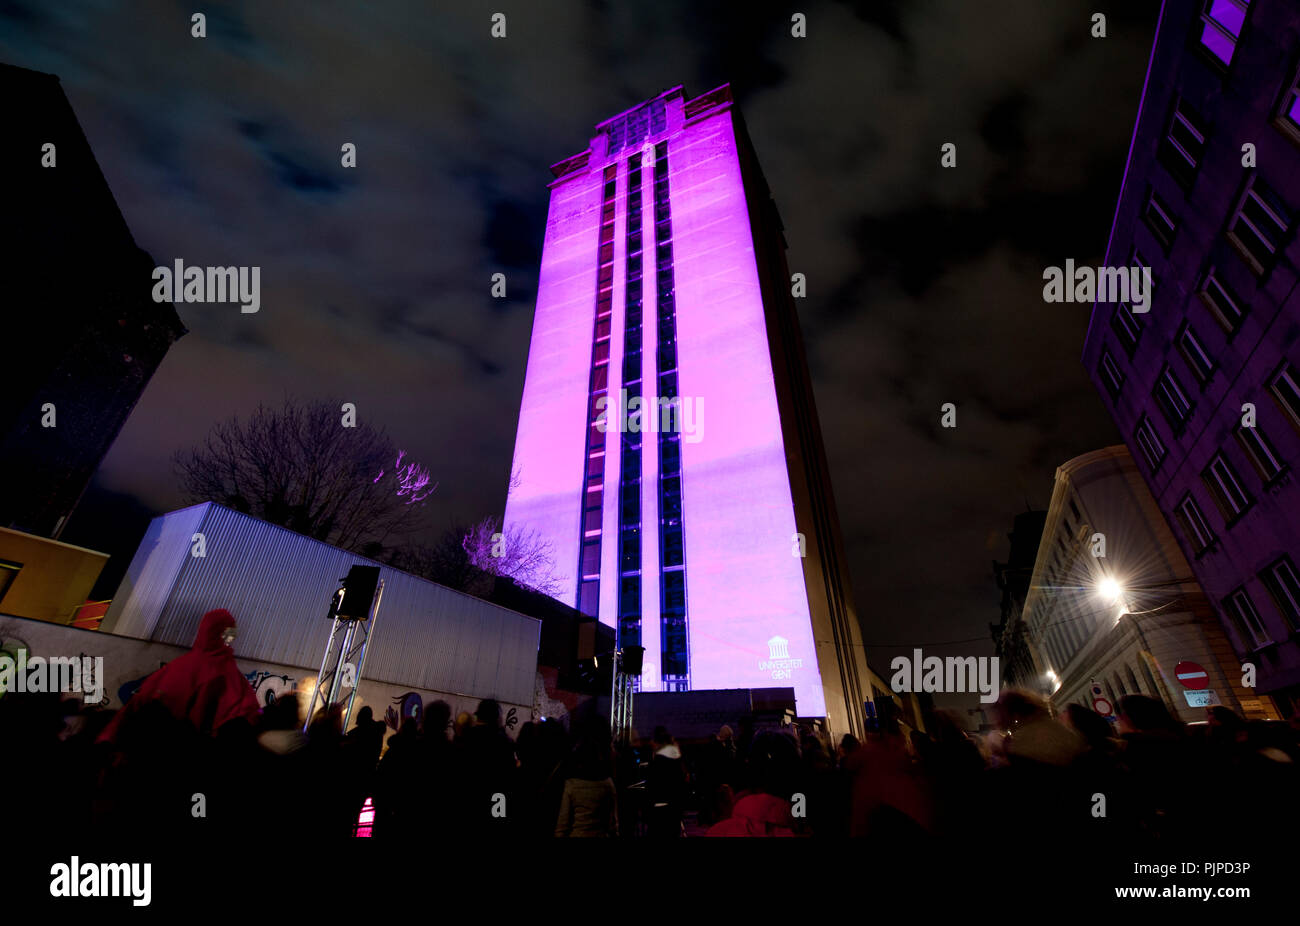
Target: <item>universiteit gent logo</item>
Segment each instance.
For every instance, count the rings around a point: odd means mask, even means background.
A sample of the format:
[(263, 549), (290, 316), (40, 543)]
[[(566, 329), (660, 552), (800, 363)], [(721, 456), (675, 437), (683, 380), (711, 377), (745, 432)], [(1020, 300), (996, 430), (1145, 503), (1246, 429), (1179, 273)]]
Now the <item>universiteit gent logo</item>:
[(789, 657), (789, 642), (786, 638), (776, 635), (767, 641), (769, 652), (769, 659), (758, 663), (760, 671), (770, 671), (772, 679), (776, 680), (792, 678), (792, 671), (802, 667), (802, 659)]

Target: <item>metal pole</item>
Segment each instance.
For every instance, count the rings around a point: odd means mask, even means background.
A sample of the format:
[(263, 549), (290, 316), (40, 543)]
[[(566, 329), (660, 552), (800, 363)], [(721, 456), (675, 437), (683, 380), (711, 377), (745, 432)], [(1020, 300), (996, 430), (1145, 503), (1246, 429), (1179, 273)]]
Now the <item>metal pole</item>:
[[(341, 681), (340, 670), (345, 660), (346, 656), (350, 651), (355, 630), (356, 622), (348, 619), (345, 635), (337, 655), (334, 671), (331, 677), (327, 706), (332, 707), (336, 702)], [(346, 724), (344, 729), (346, 733)]]
[(368, 652), (368, 644), (381, 604), (384, 586), (384, 582), (381, 578), (373, 605), (369, 621), (362, 630), (364, 636), (352, 691), (349, 697), (344, 718), (344, 729), (346, 730), (351, 714), (354, 700), (362, 678), (366, 659)]
[(618, 729), (618, 679), (620, 660), (620, 652), (616, 646), (611, 655), (612, 662), (611, 671), (611, 691), (610, 714), (611, 736), (616, 738)]
[(329, 658), (340, 623), (336, 616), (333, 622), (327, 647), (323, 654), (321, 666), (317, 678), (317, 683), (313, 692), (312, 700), (303, 725), (303, 732), (308, 732), (321, 692), (321, 684), (324, 677)]

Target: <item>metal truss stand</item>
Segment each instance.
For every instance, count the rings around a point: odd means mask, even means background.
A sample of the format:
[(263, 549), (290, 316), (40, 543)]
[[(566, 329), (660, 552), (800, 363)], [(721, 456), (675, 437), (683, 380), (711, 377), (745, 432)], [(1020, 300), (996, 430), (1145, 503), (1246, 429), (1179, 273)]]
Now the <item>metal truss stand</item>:
[(613, 657), (614, 661), (611, 706), (611, 732), (613, 741), (617, 745), (626, 746), (629, 742), (631, 734), (633, 714), (633, 700), (634, 676), (624, 671), (622, 650), (616, 650)]
[(374, 597), (368, 619), (361, 620), (337, 616), (345, 591), (341, 588), (337, 591), (331, 605), (331, 614), (334, 620), (303, 729), (307, 731), (317, 710), (335, 704), (340, 694), (340, 689), (345, 685), (351, 688), (343, 718), (343, 732), (347, 731), (356, 694), (363, 676), (365, 660), (382, 598), (384, 583), (381, 579)]

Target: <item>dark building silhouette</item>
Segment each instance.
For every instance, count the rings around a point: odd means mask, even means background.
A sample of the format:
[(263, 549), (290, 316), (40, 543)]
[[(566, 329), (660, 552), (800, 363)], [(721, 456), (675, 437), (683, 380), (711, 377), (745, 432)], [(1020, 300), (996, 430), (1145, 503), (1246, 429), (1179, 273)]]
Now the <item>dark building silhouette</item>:
[(5, 100), (4, 144), (0, 145), (0, 164), (7, 187), (0, 243), (6, 284), (5, 401), (0, 404), (0, 525), (56, 538), (170, 346), (186, 332), (171, 304), (151, 301), (153, 259), (136, 245), (56, 76), (0, 64), (0, 97)]
[(1274, 697), (1285, 716), (1300, 705), (1300, 491), (1291, 469), (1300, 459), (1300, 209), (1300, 6), (1293, 0), (1164, 3), (1105, 262), (1107, 267), (1147, 266), (1155, 280), (1145, 313), (1120, 301), (1096, 303), (1082, 359), (1177, 539), (1198, 582), (1217, 610), (1240, 661), (1258, 669), (1257, 691)]
[(1026, 638), (1024, 625), (1019, 620), (1026, 598), (1046, 519), (1046, 511), (1029, 510), (1015, 516), (1013, 530), (1007, 535), (1010, 542), (1010, 550), (1007, 563), (993, 561), (993, 575), (1002, 593), (999, 622), (990, 626), (996, 654), (999, 658), (1004, 682), (1015, 685), (1021, 685), (1035, 674), (1034, 661)]

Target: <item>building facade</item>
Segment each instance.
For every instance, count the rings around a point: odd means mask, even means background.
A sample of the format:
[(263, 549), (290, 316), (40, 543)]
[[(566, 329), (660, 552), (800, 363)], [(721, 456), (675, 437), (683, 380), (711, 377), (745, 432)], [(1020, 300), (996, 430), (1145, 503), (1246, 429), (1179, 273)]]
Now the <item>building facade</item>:
[(5, 369), (6, 401), (0, 405), (0, 525), (57, 539), (103, 457), (107, 453), (169, 347), (186, 332), (171, 304), (152, 301), (154, 260), (137, 247), (56, 76), (0, 64), (0, 94), (6, 101), (6, 143), (0, 146), (0, 165), (6, 178), (5, 219), (0, 237), (4, 266), (22, 269), (6, 275), (6, 298), (11, 306), (27, 307), (7, 317)]
[[(1237, 662), (1214, 609), (1198, 585), (1179, 546), (1126, 447), (1118, 445), (1080, 456), (1059, 467), (1021, 619), (1025, 633), (1031, 641), (1038, 675), (1018, 683), (1050, 696), (1057, 711), (1074, 702), (1107, 715), (1118, 711), (1120, 697), (1139, 693), (1162, 700), (1174, 715), (1189, 723), (1205, 720), (1205, 707), (1222, 704), (1251, 719), (1278, 717), (1269, 699), (1244, 686)], [(1202, 666), (1206, 678), (1199, 678), (1192, 666)], [(1097, 705), (1096, 685), (1104, 702)]]
[(160, 516), (149, 527), (98, 632), (181, 647), (190, 647), (203, 614), (216, 607), (227, 608), (239, 622), (234, 651), (238, 659), (292, 669), (298, 678), (318, 671), (330, 637), (330, 603), (340, 580), (354, 564), (379, 566), (383, 587), (360, 677), (366, 683), (430, 693), (462, 708), (482, 698), (495, 698), (528, 721), (539, 690), (538, 661), (542, 621), (395, 569), (209, 501)]
[(1124, 302), (1096, 303), (1082, 358), (1230, 640), (1240, 666), (1256, 669), (1258, 692), (1272, 695), (1288, 716), (1300, 702), (1300, 493), (1291, 467), (1300, 459), (1300, 256), (1295, 230), (1300, 212), (1300, 10), (1292, 0), (1201, 0), (1163, 5), (1105, 262), (1106, 266), (1145, 266), (1154, 282), (1147, 313), (1136, 313)]
[(869, 690), (866, 666), (793, 299), (780, 221), (728, 86), (688, 100), (679, 86), (598, 126), (587, 150), (552, 167), (551, 200), (505, 520), (507, 527), (535, 531), (553, 544), (569, 588), (564, 600), (616, 629), (620, 645), (646, 647), (640, 691), (793, 687), (802, 717), (824, 717), (835, 732), (860, 731)]
[(18, 531), (0, 528), (0, 615), (9, 615), (59, 623), (71, 623), (82, 608), (108, 559), (107, 554)]

